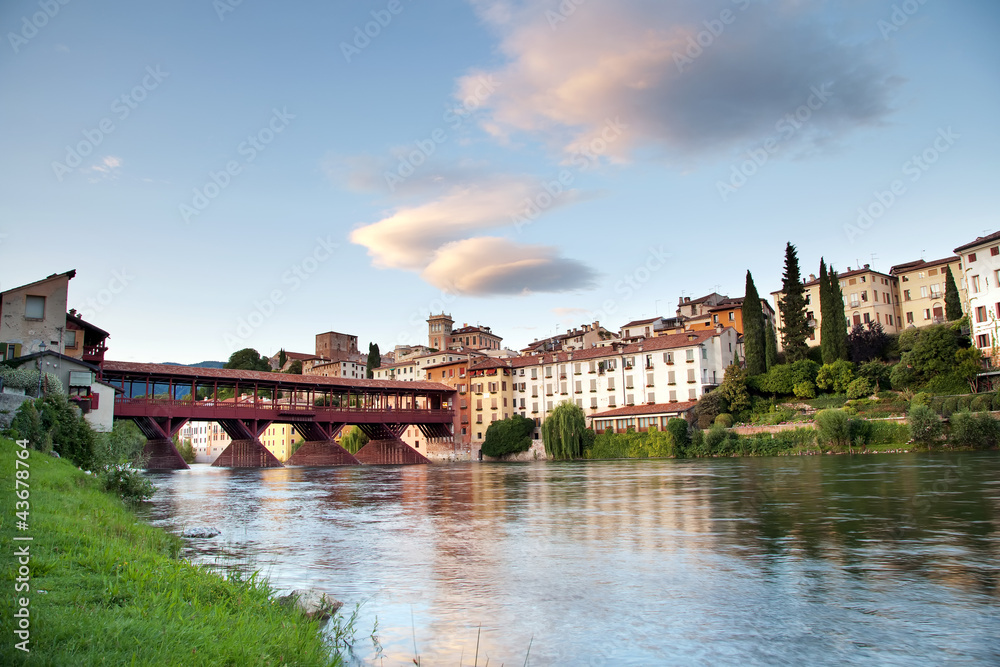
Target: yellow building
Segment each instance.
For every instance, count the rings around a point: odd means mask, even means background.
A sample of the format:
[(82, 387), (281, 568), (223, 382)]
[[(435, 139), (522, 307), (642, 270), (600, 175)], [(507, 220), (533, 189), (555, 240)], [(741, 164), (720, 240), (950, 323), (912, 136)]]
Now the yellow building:
[(304, 437), (295, 430), (294, 426), (287, 424), (282, 424), (274, 423), (266, 429), (264, 433), (259, 438), (261, 442), (275, 457), (284, 462), (291, 456), (293, 449), (293, 445), (304, 440)]
[(958, 255), (928, 262), (920, 260), (894, 266), (889, 272), (899, 280), (901, 318), (905, 327), (920, 327), (945, 322), (945, 307), (946, 278), (949, 267), (959, 293), (964, 313), (968, 312), (968, 301), (962, 278), (962, 263)]
[[(472, 423), (470, 427), (471, 435), (472, 451), (479, 449), (483, 442), (487, 428), (495, 421), (509, 418), (514, 411), (514, 380), (511, 360), (488, 358), (476, 361), (468, 367), (471, 406), (470, 415)], [(552, 391), (551, 380), (548, 391)]]
[[(895, 276), (875, 271), (866, 263), (861, 269), (848, 270), (838, 276), (844, 299), (844, 307), (848, 326), (876, 322), (881, 324), (885, 332), (890, 334), (900, 332), (904, 327), (901, 321), (899, 307), (899, 283)], [(814, 330), (807, 340), (808, 346), (815, 347), (821, 344), (821, 320), (819, 282), (815, 275), (809, 275), (809, 281), (804, 283), (807, 319)], [(783, 325), (779, 304), (783, 294), (780, 290), (772, 292), (776, 313), (776, 320), (779, 331)], [(778, 341), (780, 349), (781, 341), (779, 332)]]

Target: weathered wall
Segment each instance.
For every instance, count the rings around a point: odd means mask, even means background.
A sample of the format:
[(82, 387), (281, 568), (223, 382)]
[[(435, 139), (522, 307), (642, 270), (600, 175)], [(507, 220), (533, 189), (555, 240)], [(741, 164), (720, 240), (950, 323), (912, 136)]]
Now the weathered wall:
[(0, 428), (9, 428), (14, 415), (22, 403), (28, 400), (34, 400), (29, 396), (4, 393), (0, 393)]

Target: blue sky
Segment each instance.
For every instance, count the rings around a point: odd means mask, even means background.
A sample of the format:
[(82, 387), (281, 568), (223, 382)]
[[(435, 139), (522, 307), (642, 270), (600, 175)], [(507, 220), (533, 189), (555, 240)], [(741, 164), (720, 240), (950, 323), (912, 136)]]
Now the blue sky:
[(512, 348), (596, 318), (612, 330), (634, 318), (673, 313), (678, 298), (716, 291), (739, 297), (749, 268), (762, 294), (779, 288), (784, 243), (796, 243), (804, 273), (815, 272), (821, 255), (840, 270), (870, 261), (880, 271), (907, 260), (948, 256), (953, 248), (997, 227), (1000, 84), (1000, 5), (969, 0), (802, 2), (783, 0), (507, 2), (411, 0), (339, 3), (206, 0), (151, 3), (6, 1), (0, 9), (0, 74), (5, 94), (0, 110), (0, 288), (8, 288), (75, 267), (69, 302), (111, 334), (111, 358), (148, 361), (222, 359), (242, 347), (312, 351), (314, 333), (337, 329), (388, 349), (400, 342), (425, 342), (427, 313), (444, 309), (458, 322), (491, 326)]

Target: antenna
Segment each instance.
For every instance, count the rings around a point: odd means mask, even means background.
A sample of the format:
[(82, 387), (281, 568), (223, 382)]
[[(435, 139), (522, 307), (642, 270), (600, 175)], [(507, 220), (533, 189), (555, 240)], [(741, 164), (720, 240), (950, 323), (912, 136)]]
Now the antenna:
[(875, 266), (875, 261), (878, 257), (876, 253), (872, 253), (870, 256), (871, 262), (871, 266)]

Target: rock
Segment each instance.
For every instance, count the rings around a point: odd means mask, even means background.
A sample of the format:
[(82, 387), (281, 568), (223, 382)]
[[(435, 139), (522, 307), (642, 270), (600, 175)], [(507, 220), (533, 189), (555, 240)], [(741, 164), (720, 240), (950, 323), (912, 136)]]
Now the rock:
[(211, 538), (220, 534), (219, 530), (213, 527), (198, 527), (196, 528), (187, 528), (182, 532), (182, 536), (188, 538)]
[(49, 455), (55, 458), (61, 458), (58, 452), (51, 450), (50, 452), (49, 450)]
[(293, 605), (303, 612), (308, 618), (326, 621), (343, 606), (343, 603), (337, 600), (328, 594), (309, 589), (294, 589), (290, 594), (277, 597), (278, 603), (286, 606)]

